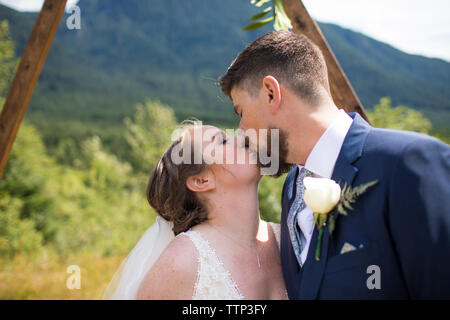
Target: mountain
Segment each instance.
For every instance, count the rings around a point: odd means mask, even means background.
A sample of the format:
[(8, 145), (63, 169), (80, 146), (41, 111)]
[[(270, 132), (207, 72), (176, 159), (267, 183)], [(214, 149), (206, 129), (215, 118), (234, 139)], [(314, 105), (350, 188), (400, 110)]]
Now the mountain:
[[(251, 32), (242, 31), (249, 17), (258, 12), (248, 1), (236, 0), (191, 0), (187, 1), (165, 0), (80, 0), (82, 25), (81, 30), (67, 30), (65, 21), (69, 15), (64, 16), (26, 116), (44, 130), (52, 123), (52, 132), (47, 135), (47, 140), (57, 139), (55, 129), (59, 135), (68, 134), (73, 126), (88, 126), (92, 132), (111, 129), (120, 127), (123, 118), (132, 114), (135, 104), (149, 98), (158, 99), (172, 107), (179, 119), (195, 116), (209, 123), (222, 124), (237, 124), (229, 101), (215, 84), (215, 80), (226, 71), (229, 64), (242, 49), (258, 36), (271, 31), (271, 27)], [(438, 126), (448, 126), (450, 119), (450, 63), (442, 60), (407, 54), (364, 35), (335, 25), (319, 23), (323, 32), (364, 106), (368, 109), (378, 102), (380, 97), (391, 96), (394, 105), (401, 104), (421, 110)], [(36, 13), (21, 13), (0, 5), (0, 20), (7, 19), (10, 23), (11, 34), (17, 43), (17, 55), (21, 54), (36, 17)]]
[(450, 120), (450, 63), (440, 59), (423, 57), (423, 56), (407, 54), (389, 45), (373, 39), (360, 33), (351, 31), (332, 24), (319, 24), (322, 30), (359, 97), (367, 109), (379, 101), (379, 97), (390, 96), (394, 105), (403, 104), (421, 110), (437, 124), (447, 126)]

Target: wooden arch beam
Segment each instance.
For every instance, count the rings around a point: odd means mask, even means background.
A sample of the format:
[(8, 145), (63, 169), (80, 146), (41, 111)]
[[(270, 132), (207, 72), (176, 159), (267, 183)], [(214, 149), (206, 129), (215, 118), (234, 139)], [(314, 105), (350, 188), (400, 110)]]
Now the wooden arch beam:
[(61, 19), (63, 15), (67, 0), (46, 0), (37, 18), (21, 59), (20, 63), (8, 93), (0, 118), (0, 179), (2, 175), (5, 167), (17, 133), (31, 98), (36, 84), (43, 67)]
[(322, 33), (318, 25), (311, 17), (307, 11), (301, 0), (283, 0), (284, 4), (284, 8), (286, 13), (290, 19), (295, 33), (306, 35), (309, 38), (321, 49), (327, 64), (330, 87), (332, 96), (335, 103), (338, 107), (342, 108), (348, 112), (358, 112), (365, 120), (369, 122), (363, 106), (355, 92)]

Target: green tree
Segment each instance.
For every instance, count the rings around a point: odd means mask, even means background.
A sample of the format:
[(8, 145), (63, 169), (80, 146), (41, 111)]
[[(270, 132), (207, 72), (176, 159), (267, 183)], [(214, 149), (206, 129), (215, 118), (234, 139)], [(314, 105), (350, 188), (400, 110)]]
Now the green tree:
[(371, 111), (367, 111), (367, 114), (372, 123), (375, 127), (396, 129), (420, 132), (423, 133), (429, 133), (432, 128), (431, 122), (419, 111), (403, 106), (392, 107), (390, 97), (385, 97), (380, 99), (380, 102)]
[(17, 62), (17, 59), (15, 59), (15, 52), (14, 43), (11, 38), (9, 30), (9, 23), (5, 20), (0, 22), (0, 108), (0, 112), (3, 107), (4, 101), (4, 96), (6, 95), (6, 91), (11, 80), (15, 66)]
[(42, 240), (47, 243), (53, 238), (55, 231), (52, 225), (54, 216), (54, 198), (45, 193), (45, 189), (48, 182), (48, 168), (53, 165), (53, 161), (47, 156), (44, 144), (35, 128), (25, 122), (22, 123), (10, 154), (3, 176), (0, 180), (0, 202), (3, 207), (0, 211), (2, 216), (0, 237), (4, 239), (2, 253), (12, 254), (22, 250), (27, 252), (40, 246)]
[(162, 104), (158, 101), (147, 100), (144, 104), (137, 104), (133, 120), (127, 117), (124, 121), (126, 126), (127, 131), (125, 137), (131, 148), (131, 164), (136, 171), (148, 173), (150, 169), (156, 165), (161, 156), (166, 150), (170, 144), (171, 135), (177, 126), (177, 122), (173, 110), (169, 107)]
[(53, 152), (53, 154), (59, 163), (70, 166), (76, 166), (74, 167), (80, 166), (80, 157), (79, 153), (80, 151), (74, 139), (67, 137), (69, 138), (64, 138), (60, 140), (57, 146)]
[(270, 221), (274, 222), (279, 223), (281, 218), (281, 193), (284, 181), (285, 181), (286, 175), (275, 179), (274, 177), (264, 176), (260, 182), (258, 189), (259, 206), (261, 218), (266, 221)]
[(17, 254), (20, 253), (30, 254), (35, 253), (41, 248), (43, 239), (41, 233), (36, 231), (34, 221), (31, 219), (21, 218), (21, 214), (24, 202), (18, 198), (12, 197), (6, 192), (2, 191), (0, 194), (0, 257), (12, 257)]
[[(28, 254), (37, 252), (45, 241), (49, 240), (53, 234), (50, 224), (53, 213), (53, 199), (41, 193), (47, 180), (42, 168), (46, 168), (51, 162), (45, 152), (45, 148), (39, 136), (33, 127), (26, 123), (21, 124), (0, 183), (0, 257), (11, 257), (20, 252)], [(5, 94), (13, 75), (14, 69), (16, 64), (14, 43), (11, 39), (8, 22), (5, 20), (0, 22), (0, 112), (3, 107)]]
[(100, 137), (95, 136), (82, 143), (82, 152), (87, 163), (87, 176), (85, 179), (85, 183), (89, 186), (99, 191), (107, 193), (117, 193), (127, 185), (129, 180), (129, 175), (131, 171), (131, 166), (127, 163), (119, 161), (115, 156), (104, 151)]
[(448, 144), (450, 144), (450, 128), (448, 125), (447, 127), (443, 127), (433, 128), (432, 135), (437, 138)]

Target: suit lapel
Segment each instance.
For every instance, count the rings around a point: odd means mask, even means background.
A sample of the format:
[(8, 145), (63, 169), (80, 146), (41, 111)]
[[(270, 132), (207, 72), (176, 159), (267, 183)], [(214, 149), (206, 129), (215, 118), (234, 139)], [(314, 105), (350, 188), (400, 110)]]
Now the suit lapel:
[(285, 278), (287, 291), (288, 291), (290, 299), (298, 299), (299, 295), (299, 281), (300, 277), (299, 272), (301, 271), (298, 265), (292, 245), (287, 223), (288, 214), (293, 204), (296, 195), (295, 184), (298, 174), (298, 167), (296, 166), (291, 170), (286, 179), (283, 195), (285, 203), (283, 203), (283, 208), (281, 220), (281, 253), (283, 273)]
[[(366, 122), (357, 114), (351, 113), (350, 115), (354, 120), (345, 139), (339, 155), (331, 178), (341, 185), (341, 189), (346, 181), (348, 185), (352, 184), (358, 172), (358, 168), (352, 164), (361, 157), (365, 140), (370, 130), (370, 125)], [(310, 245), (306, 262), (303, 267), (302, 284), (300, 291), (300, 299), (316, 299), (320, 288), (326, 265), (328, 254), (328, 248), (330, 236), (328, 231), (328, 227), (324, 228), (321, 251), (320, 260), (316, 261), (315, 256), (315, 252), (318, 240), (318, 230), (315, 225)], [(338, 216), (337, 209), (331, 213), (337, 220)]]

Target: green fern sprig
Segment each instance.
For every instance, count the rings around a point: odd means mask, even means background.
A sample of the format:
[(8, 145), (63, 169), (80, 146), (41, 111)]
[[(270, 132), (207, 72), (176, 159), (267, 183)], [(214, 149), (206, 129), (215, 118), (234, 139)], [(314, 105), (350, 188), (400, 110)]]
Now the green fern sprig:
[(375, 180), (353, 188), (350, 186), (348, 186), (346, 182), (341, 192), (340, 200), (337, 206), (338, 212), (343, 215), (347, 215), (348, 214), (346, 210), (353, 210), (352, 204), (356, 202), (356, 200), (359, 196), (363, 194), (371, 187), (378, 183), (378, 180)]

